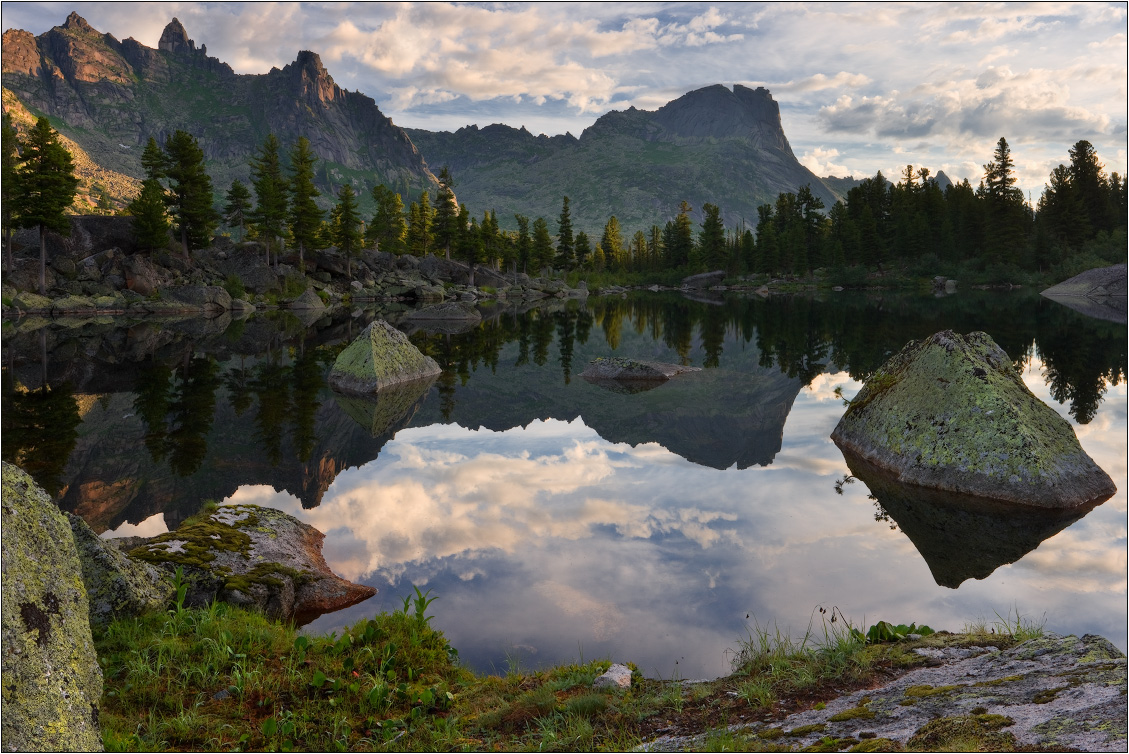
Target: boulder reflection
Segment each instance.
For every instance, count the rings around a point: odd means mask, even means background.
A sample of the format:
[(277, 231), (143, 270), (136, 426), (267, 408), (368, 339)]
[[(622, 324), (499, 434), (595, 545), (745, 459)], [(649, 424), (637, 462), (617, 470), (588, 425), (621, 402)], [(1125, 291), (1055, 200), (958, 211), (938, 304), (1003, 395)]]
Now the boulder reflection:
[(889, 473), (848, 452), (842, 454), (852, 474), (869, 488), (871, 496), (881, 508), (876, 519), (893, 521), (910, 540), (925, 561), (937, 585), (955, 589), (968, 579), (983, 580), (1001, 566), (1016, 562), (1048, 539), (1082, 518), (1104, 501), (1069, 509), (1053, 510), (1008, 504), (968, 495), (930, 489), (900, 482)]

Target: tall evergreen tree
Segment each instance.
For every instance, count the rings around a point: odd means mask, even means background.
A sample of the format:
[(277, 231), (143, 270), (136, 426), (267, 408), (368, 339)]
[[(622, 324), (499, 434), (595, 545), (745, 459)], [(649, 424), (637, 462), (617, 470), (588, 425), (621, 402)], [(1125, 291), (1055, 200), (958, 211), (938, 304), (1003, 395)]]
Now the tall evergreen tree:
[(612, 215), (606, 223), (600, 243), (605, 257), (607, 268), (617, 271), (624, 271), (626, 267), (626, 255), (619, 223), (617, 217)]
[(213, 206), (214, 199), (211, 180), (204, 168), (204, 156), (195, 137), (180, 129), (166, 140), (165, 149), (166, 157), (165, 172), (170, 182), (169, 192), (170, 210), (179, 231), (184, 257), (188, 261), (191, 247), (199, 248), (209, 244), (218, 219)]
[(16, 177), (20, 146), (17, 132), (12, 124), (10, 114), (4, 112), (0, 126), (0, 149), (2, 149), (2, 175), (0, 175), (0, 207), (4, 236), (5, 269), (9, 275), (15, 271), (12, 249), (11, 232), (14, 219), (12, 211), (12, 203), (15, 197)]
[(224, 207), (225, 221), (230, 227), (238, 227), (239, 231), (238, 241), (242, 243), (244, 235), (244, 223), (251, 210), (251, 194), (243, 183), (236, 178), (232, 183), (226, 196), (226, 202)]
[(70, 224), (64, 212), (73, 202), (78, 184), (71, 155), (59, 142), (58, 135), (51, 127), (47, 118), (40, 117), (23, 142), (18, 169), (15, 173), (14, 195), (11, 204), (16, 226), (26, 228), (38, 228), (40, 243), (39, 293), (45, 296), (46, 244), (45, 234), (48, 229), (69, 236)]
[(154, 136), (150, 136), (141, 157), (142, 166), (144, 170), (147, 179), (154, 179), (158, 180), (166, 177), (167, 162), (168, 160), (166, 153), (161, 149)]
[(1000, 137), (993, 155), (993, 160), (984, 166), (985, 174), (981, 196), (985, 199), (987, 252), (988, 260), (1009, 263), (1019, 263), (1020, 251), (1027, 241), (1027, 226), (1030, 219), (1021, 191), (1015, 187), (1014, 163), (1006, 138)]
[(1078, 200), (1078, 207), (1087, 238), (1113, 227), (1113, 208), (1110, 201), (1108, 183), (1103, 167), (1091, 143), (1085, 140), (1080, 140), (1073, 145), (1069, 151), (1071, 162), (1069, 167), (1072, 189)]
[(280, 145), (276, 136), (272, 133), (266, 137), (262, 146), (250, 161), (252, 182), (257, 203), (251, 215), (251, 220), (260, 235), (266, 239), (266, 260), (269, 267), (271, 246), (285, 237), (289, 203), (289, 187), (282, 170), (280, 154)]
[(671, 243), (669, 247), (669, 257), (673, 268), (687, 267), (690, 261), (690, 256), (693, 249), (693, 229), (689, 214), (693, 210), (687, 201), (681, 201), (679, 213), (675, 219)]
[(457, 227), (457, 218), (459, 210), (455, 196), (452, 190), (455, 184), (448, 167), (444, 166), (440, 172), (438, 179), (440, 188), (436, 198), (436, 204), (432, 230), (436, 243), (443, 246), (446, 259), (450, 260), (450, 253), (452, 242), (456, 239)]
[(545, 268), (552, 264), (554, 251), (547, 224), (544, 218), (539, 217), (534, 221), (533, 228), (532, 253), (532, 262), (538, 275)]
[(574, 250), (574, 240), (570, 214), (569, 197), (563, 196), (562, 209), (558, 223), (557, 253), (555, 259), (555, 266), (562, 270), (572, 269), (576, 262)]
[(352, 281), (351, 262), (352, 258), (359, 254), (362, 242), (362, 236), (360, 228), (361, 222), (354, 191), (348, 183), (341, 187), (338, 196), (338, 202), (332, 212), (332, 241), (345, 256), (347, 264), (347, 278)]
[(299, 251), (299, 267), (304, 270), (304, 252), (306, 248), (314, 249), (318, 244), (323, 214), (314, 200), (321, 194), (314, 185), (315, 167), (318, 158), (313, 152), (307, 138), (302, 135), (290, 153), (290, 186), (291, 198), (289, 218), (290, 230)]
[(401, 195), (380, 184), (373, 188), (372, 193), (376, 211), (367, 231), (367, 239), (370, 244), (375, 244), (379, 250), (398, 255), (403, 253), (407, 226), (405, 222)]
[(702, 209), (705, 216), (701, 226), (701, 231), (699, 235), (699, 244), (702, 263), (709, 270), (726, 270), (728, 261), (726, 255), (724, 226), (720, 216), (720, 209), (715, 205), (707, 203), (703, 205)]
[(428, 193), (425, 189), (421, 194), (418, 202), (413, 202), (410, 208), (408, 221), (407, 238), (408, 252), (415, 256), (425, 256), (430, 250), (433, 242), (432, 227), (432, 211)]
[(140, 248), (155, 249), (167, 246), (169, 239), (168, 235), (170, 226), (167, 214), (166, 193), (159, 180), (154, 178), (148, 178), (143, 181), (140, 193), (127, 207), (127, 213), (133, 217), (133, 232)]
[(574, 241), (576, 261), (577, 267), (584, 270), (590, 263), (590, 259), (592, 252), (591, 246), (589, 238), (585, 232), (581, 231), (576, 234)]
[(520, 267), (523, 273), (528, 273), (528, 267), (532, 259), (532, 241), (529, 230), (529, 221), (528, 217), (521, 215), (515, 215), (515, 219), (518, 225), (518, 233), (516, 243), (517, 248), (516, 253), (516, 265)]

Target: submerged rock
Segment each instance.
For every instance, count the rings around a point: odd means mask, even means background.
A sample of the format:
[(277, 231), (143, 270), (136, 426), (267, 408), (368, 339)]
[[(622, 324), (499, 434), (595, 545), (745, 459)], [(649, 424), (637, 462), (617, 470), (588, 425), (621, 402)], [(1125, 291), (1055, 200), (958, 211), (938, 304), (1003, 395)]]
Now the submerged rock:
[(591, 381), (610, 380), (663, 382), (680, 373), (701, 371), (700, 368), (667, 363), (638, 360), (621, 357), (606, 358), (600, 357), (593, 360), (580, 376)]
[(339, 355), (330, 372), (328, 382), (331, 387), (341, 391), (359, 393), (370, 393), (393, 384), (435, 376), (441, 373), (441, 369), (435, 361), (418, 350), (405, 335), (383, 320), (375, 320)]
[(693, 288), (700, 289), (720, 285), (726, 276), (726, 272), (722, 270), (718, 270), (685, 277), (681, 282), (681, 286), (685, 288)]
[(2, 464), (2, 553), (3, 713), (0, 727), (5, 751), (101, 751), (103, 746), (97, 723), (103, 681), (91, 634), (88, 603), (81, 567), (67, 519), (51, 499), (25, 472), (6, 462)]
[(921, 341), (912, 341), (874, 373), (848, 407), (831, 436), (839, 448), (893, 474), (901, 482), (991, 499), (1046, 508), (1067, 508), (1105, 501), (1117, 490), (1112, 480), (1082, 449), (1069, 422), (1030, 393), (1005, 352), (986, 333), (976, 332), (963, 336), (945, 330)]
[(168, 576), (150, 564), (129, 558), (114, 544), (101, 538), (79, 517), (67, 514), (79, 557), (90, 609), (90, 622), (92, 627), (105, 626), (116, 617), (134, 615), (166, 606), (173, 592)]
[(251, 505), (221, 506), (207, 516), (149, 540), (129, 553), (130, 557), (159, 565), (171, 573), (182, 567), (188, 584), (185, 606), (204, 607), (215, 599), (239, 605), (257, 607), (270, 616), (302, 625), (323, 614), (350, 606), (375, 595), (376, 589), (341, 579), (330, 570), (321, 553), (324, 533), (280, 511)]

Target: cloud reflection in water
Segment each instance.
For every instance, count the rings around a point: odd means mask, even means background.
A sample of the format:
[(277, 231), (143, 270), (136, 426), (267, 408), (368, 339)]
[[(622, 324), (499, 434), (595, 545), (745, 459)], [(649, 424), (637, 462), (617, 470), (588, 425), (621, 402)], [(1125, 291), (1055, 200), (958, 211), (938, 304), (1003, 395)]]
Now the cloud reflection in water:
[[(956, 591), (939, 587), (907, 536), (878, 520), (864, 484), (847, 485), (841, 497), (831, 487), (848, 469), (828, 435), (843, 410), (835, 386), (850, 398), (861, 386), (844, 373), (821, 375), (797, 397), (786, 424), (782, 449), (772, 466), (721, 471), (693, 464), (654, 443), (631, 445), (606, 442), (581, 419), (537, 421), (501, 432), (444, 425), (404, 429), (370, 464), (340, 473), (318, 508), (303, 511), (297, 499), (266, 487), (243, 487), (229, 501), (277, 506), (326, 532), (325, 557), (337, 573), (381, 588), (376, 600), (319, 619), (310, 629), (331, 631), (380, 609), (394, 609), (413, 583), (434, 589), (436, 621), (467, 661), (479, 670), (502, 669), (508, 655), (536, 665), (602, 655), (635, 662), (649, 675), (701, 677), (727, 673), (729, 649), (746, 633), (745, 614), (802, 632), (817, 604), (837, 605), (858, 623), (886, 620), (927, 622), (935, 628), (960, 629), (964, 621), (1020, 610), (1060, 632), (1098, 632), (1125, 648), (1125, 418), (1126, 386), (1111, 387), (1093, 423), (1076, 428), (1085, 448), (1122, 486), (1114, 498), (1013, 564), (1001, 566), (984, 581), (968, 580)], [(1024, 376), (1035, 395), (1065, 413), (1050, 397), (1035, 359)]]

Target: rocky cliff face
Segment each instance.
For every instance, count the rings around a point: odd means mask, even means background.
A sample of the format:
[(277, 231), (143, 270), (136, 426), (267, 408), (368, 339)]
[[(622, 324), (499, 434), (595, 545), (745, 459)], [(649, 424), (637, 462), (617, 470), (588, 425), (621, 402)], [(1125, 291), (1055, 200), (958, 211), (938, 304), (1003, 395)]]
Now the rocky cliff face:
[(321, 160), (317, 180), (327, 202), (342, 184), (349, 181), (363, 198), (378, 181), (410, 193), (435, 186), (435, 180), (405, 132), (383, 115), (369, 96), (339, 88), (314, 52), (301, 51), (293, 63), (262, 75), (238, 75), (226, 64), (208, 55), (206, 45), (198, 46), (175, 17), (165, 29), (155, 50), (131, 38), (122, 41), (94, 29), (74, 12), (62, 24), (37, 37), (23, 30), (8, 30), (3, 37), (3, 85), (25, 105), (57, 120), (61, 132), (75, 141), (96, 162), (116, 172), (135, 177), (142, 175), (139, 155), (150, 136), (160, 141), (179, 128), (197, 136), (205, 153), (217, 192), (225, 191), (232, 178), (249, 179), (248, 160), (269, 133), (274, 132), (286, 148), (305, 135)]
[(458, 183), (460, 200), (471, 206), (496, 209), (503, 225), (511, 225), (513, 213), (554, 218), (560, 213), (562, 195), (570, 196), (574, 228), (598, 235), (610, 215), (615, 214), (627, 234), (674, 218), (683, 199), (691, 203), (694, 218), (700, 220), (702, 204), (718, 204), (727, 223), (754, 225), (758, 204), (775, 201), (778, 194), (808, 185), (830, 208), (837, 194), (797, 161), (782, 128), (779, 107), (768, 90), (737, 85), (730, 89), (720, 84), (690, 92), (654, 111), (631, 109), (606, 113), (576, 139), (570, 135), (547, 137), (497, 124), (481, 129), (473, 125), (451, 132), (408, 131), (431, 165), (448, 165)]

